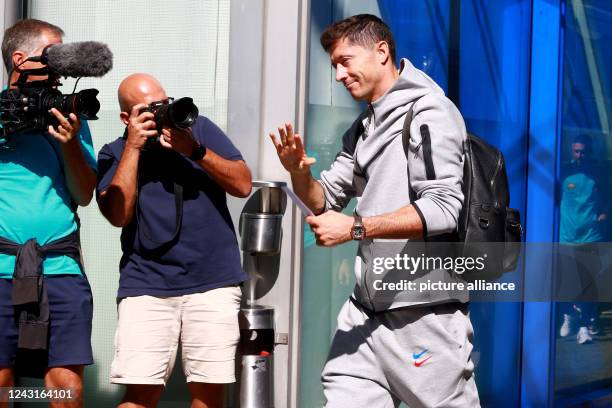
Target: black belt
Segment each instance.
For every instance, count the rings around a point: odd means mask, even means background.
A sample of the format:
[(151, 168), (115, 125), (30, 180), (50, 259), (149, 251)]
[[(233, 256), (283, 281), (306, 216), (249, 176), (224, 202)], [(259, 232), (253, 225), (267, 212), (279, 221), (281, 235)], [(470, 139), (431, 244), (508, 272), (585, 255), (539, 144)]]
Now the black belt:
[(12, 283), (12, 302), (18, 317), (19, 329), (18, 348), (46, 350), (48, 346), (49, 314), (49, 307), (47, 293), (42, 273), (42, 263), (45, 256), (51, 253), (69, 256), (76, 261), (83, 272), (83, 268), (81, 260), (79, 231), (77, 230), (63, 238), (51, 242), (41, 247), (35, 238), (29, 239), (25, 244), (19, 244), (4, 238), (0, 237), (0, 253), (16, 256), (14, 273)]
[(389, 313), (398, 312), (405, 310), (415, 310), (421, 307), (433, 307), (447, 304), (452, 303), (458, 303), (457, 307), (465, 313), (467, 313), (468, 307), (468, 303), (461, 303), (457, 301), (450, 301), (446, 303), (428, 304), (421, 304), (408, 306), (404, 306), (395, 308), (375, 311), (367, 307), (360, 302), (353, 296), (353, 295), (349, 296), (349, 300), (353, 305), (359, 309), (369, 317), (367, 318), (371, 318), (375, 316)]

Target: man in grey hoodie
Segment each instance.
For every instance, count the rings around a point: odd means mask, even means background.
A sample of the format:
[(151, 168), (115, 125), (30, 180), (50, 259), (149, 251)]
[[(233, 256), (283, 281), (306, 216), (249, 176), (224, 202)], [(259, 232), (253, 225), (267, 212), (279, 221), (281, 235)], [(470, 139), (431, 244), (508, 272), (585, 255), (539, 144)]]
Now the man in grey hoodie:
[[(408, 268), (407, 257), (423, 258), (418, 242), (456, 230), (458, 217), (463, 204), (462, 184), (466, 130), (461, 114), (436, 83), (406, 59), (402, 59), (399, 71), (395, 65), (395, 44), (389, 28), (375, 15), (357, 15), (332, 24), (321, 36), (321, 43), (330, 56), (336, 75), (354, 99), (368, 103), (368, 108), (343, 136), (343, 148), (329, 170), (322, 172), (319, 180), (313, 179), (309, 170), (315, 159), (307, 156), (301, 139), (289, 123), (279, 129), (280, 141), (274, 134), (270, 135), (283, 165), (290, 173), (294, 190), (317, 216), (306, 217), (320, 246), (335, 246), (354, 239), (360, 242), (355, 264), (357, 285), (353, 294), (339, 313), (337, 329), (322, 376), (327, 407), (397, 407), (402, 400), (411, 407), (478, 407), (479, 401), (471, 358), (473, 331), (467, 311), (468, 294), (458, 284), (464, 282), (455, 270), (447, 268)], [(402, 129), (408, 114), (410, 136), (407, 156), (402, 143)], [(353, 197), (358, 200), (353, 218), (340, 212)], [(431, 151), (431, 161), (425, 160), (425, 150)]]

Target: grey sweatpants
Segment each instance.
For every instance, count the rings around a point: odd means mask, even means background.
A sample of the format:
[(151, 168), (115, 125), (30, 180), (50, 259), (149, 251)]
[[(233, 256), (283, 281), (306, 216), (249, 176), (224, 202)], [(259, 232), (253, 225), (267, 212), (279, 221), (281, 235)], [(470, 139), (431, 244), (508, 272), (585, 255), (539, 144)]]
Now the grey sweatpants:
[(473, 330), (465, 305), (454, 303), (406, 309), (368, 316), (365, 311), (348, 300), (339, 313), (336, 332), (334, 336), (327, 362), (322, 372), (322, 380), (328, 408), (377, 408), (398, 407), (402, 401), (411, 408), (428, 407), (460, 407), (472, 408), (480, 406), (473, 370), (474, 366), (471, 357)]

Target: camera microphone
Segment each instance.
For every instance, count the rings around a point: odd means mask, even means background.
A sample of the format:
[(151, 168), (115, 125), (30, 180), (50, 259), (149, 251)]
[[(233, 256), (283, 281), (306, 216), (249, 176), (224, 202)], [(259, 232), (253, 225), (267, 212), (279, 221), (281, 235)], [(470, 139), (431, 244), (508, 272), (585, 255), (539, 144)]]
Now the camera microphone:
[[(40, 62), (44, 67), (25, 69), (19, 72), (18, 80), (13, 83), (13, 88), (2, 91), (0, 98), (0, 144), (6, 141), (8, 136), (30, 130), (46, 130), (49, 125), (55, 126), (59, 124), (56, 118), (48, 112), (54, 107), (65, 115), (73, 113), (84, 119), (92, 120), (97, 119), (96, 115), (100, 108), (100, 104), (97, 98), (98, 89), (88, 89), (70, 94), (64, 94), (58, 90), (60, 76), (71, 77), (101, 77), (112, 69), (112, 54), (107, 45), (99, 42), (88, 41), (63, 44), (51, 44), (46, 46), (40, 55), (29, 57), (25, 61)], [(44, 78), (28, 81), (29, 77), (38, 75)]]
[(31, 61), (37, 61), (48, 66), (50, 70), (61, 76), (70, 77), (100, 77), (104, 75), (112, 69), (112, 53), (106, 44), (93, 41), (87, 41), (83, 42), (78, 42), (62, 44), (51, 44), (44, 48), (40, 56), (27, 58)]

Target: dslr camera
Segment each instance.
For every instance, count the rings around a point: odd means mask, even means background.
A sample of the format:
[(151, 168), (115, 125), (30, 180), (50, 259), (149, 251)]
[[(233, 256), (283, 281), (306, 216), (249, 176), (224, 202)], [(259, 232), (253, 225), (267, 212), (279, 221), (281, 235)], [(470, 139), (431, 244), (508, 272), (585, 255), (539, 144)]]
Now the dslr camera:
[[(175, 102), (174, 98), (169, 97), (166, 100), (153, 102), (139, 112), (150, 112), (154, 114), (154, 120), (156, 124), (158, 134), (161, 134), (162, 128), (180, 128), (184, 129), (189, 128), (195, 123), (199, 113), (197, 106), (193, 103), (193, 99), (188, 97), (179, 98)], [(147, 139), (146, 147), (151, 148), (155, 148), (159, 146), (159, 135)]]
[[(98, 89), (86, 89), (72, 94), (63, 94), (56, 88), (61, 85), (59, 76), (79, 78), (85, 76), (102, 76), (112, 68), (112, 54), (105, 44), (93, 42), (83, 42), (67, 44), (53, 44), (44, 48), (40, 56), (29, 57), (24, 63), (28, 61), (41, 62), (42, 68), (22, 70), (18, 80), (11, 84), (11, 88), (5, 90), (0, 93), (0, 145), (6, 143), (15, 134), (31, 131), (46, 131), (49, 125), (56, 127), (59, 123), (49, 111), (54, 107), (67, 117), (71, 112), (83, 119), (94, 120), (101, 106), (97, 98)], [(47, 76), (44, 80), (27, 81), (31, 76)], [(14, 67), (9, 74), (9, 79), (13, 71), (19, 67)]]

